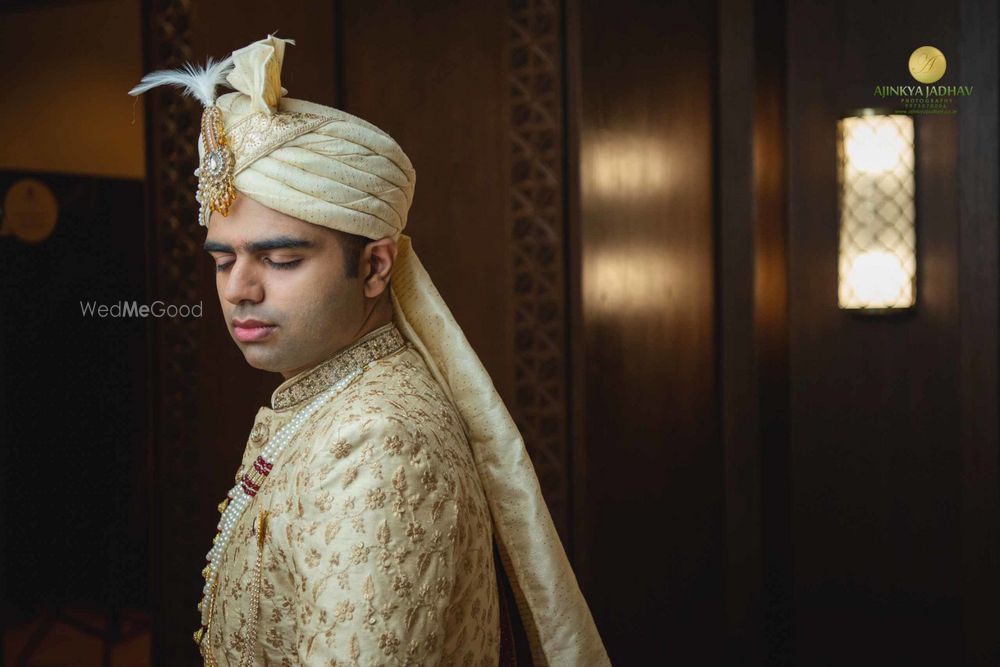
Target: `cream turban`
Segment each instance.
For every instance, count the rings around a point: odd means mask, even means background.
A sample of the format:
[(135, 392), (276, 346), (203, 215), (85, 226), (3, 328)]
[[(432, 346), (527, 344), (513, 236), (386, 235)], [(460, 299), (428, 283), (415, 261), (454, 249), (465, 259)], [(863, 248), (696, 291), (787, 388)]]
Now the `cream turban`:
[[(189, 67), (186, 75), (150, 75), (131, 93), (136, 94), (161, 83), (182, 84), (205, 104), (208, 114), (213, 103), (220, 109), (226, 138), (233, 155), (236, 190), (270, 208), (309, 222), (374, 239), (392, 236), (399, 250), (391, 274), (392, 315), (401, 332), (412, 342), (462, 416), (492, 514), (498, 546), (518, 604), (536, 665), (600, 666), (610, 663), (552, 522), (522, 437), (484, 367), (414, 252), (409, 236), (402, 234), (413, 195), (415, 172), (407, 156), (389, 135), (368, 122), (337, 109), (286, 97), (279, 79), (286, 45), (295, 42), (270, 36), (232, 53), (230, 72), (227, 61), (209, 65), (200, 72)], [(222, 76), (238, 91), (214, 98), (214, 86)], [(207, 137), (204, 122), (198, 150), (205, 166)]]
[[(405, 224), (414, 189), (415, 172), (405, 153), (389, 135), (362, 119), (334, 108), (282, 96), (286, 91), (280, 84), (280, 72), (286, 40), (270, 37), (233, 52), (234, 69), (227, 76), (229, 83), (239, 91), (223, 95), (215, 101), (223, 113), (226, 135), (235, 159), (235, 186), (238, 191), (268, 207), (306, 221), (374, 239), (390, 236), (397, 239)], [(199, 155), (205, 156), (205, 140), (199, 141)]]

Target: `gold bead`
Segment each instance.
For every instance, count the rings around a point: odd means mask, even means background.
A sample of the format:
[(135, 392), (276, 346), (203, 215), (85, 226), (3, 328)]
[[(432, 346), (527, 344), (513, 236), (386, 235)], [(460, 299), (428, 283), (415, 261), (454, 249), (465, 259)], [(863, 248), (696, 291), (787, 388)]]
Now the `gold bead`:
[(210, 565), (206, 565), (202, 572), (203, 578), (207, 580), (208, 580), (211, 575), (211, 567)]
[(223, 513), (227, 507), (229, 503), (230, 498), (227, 498), (220, 502), (218, 506), (218, 512)]
[(258, 444), (267, 439), (268, 433), (268, 424), (262, 421), (255, 424), (250, 433), (250, 440), (255, 443)]
[(193, 637), (196, 644), (200, 645), (201, 643), (204, 632), (204, 626), (203, 626), (193, 633)]

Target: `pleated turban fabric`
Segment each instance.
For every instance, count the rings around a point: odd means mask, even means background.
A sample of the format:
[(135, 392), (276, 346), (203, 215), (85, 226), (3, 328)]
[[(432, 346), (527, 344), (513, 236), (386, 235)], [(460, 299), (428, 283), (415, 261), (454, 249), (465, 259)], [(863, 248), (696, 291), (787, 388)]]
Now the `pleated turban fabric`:
[[(285, 89), (280, 86), (280, 73), (286, 40), (271, 36), (233, 53), (234, 68), (226, 79), (238, 91), (220, 96), (215, 103), (222, 111), (227, 139), (235, 158), (235, 186), (238, 191), (268, 207), (309, 222), (376, 239), (391, 236), (396, 240), (405, 226), (414, 191), (415, 173), (411, 162), (396, 141), (374, 125), (341, 110), (305, 101), (284, 97)], [(199, 140), (199, 155), (204, 156), (207, 142)]]

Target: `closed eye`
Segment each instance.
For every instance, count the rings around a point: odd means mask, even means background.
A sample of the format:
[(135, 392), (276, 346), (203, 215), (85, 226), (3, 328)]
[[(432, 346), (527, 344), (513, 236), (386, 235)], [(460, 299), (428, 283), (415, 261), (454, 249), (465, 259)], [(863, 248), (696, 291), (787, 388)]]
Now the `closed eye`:
[(215, 267), (217, 272), (222, 272), (226, 270), (234, 264), (235, 258), (231, 255), (223, 255), (215, 258), (216, 262)]
[(273, 268), (284, 270), (293, 268), (299, 264), (302, 260), (301, 258), (283, 262), (278, 262), (266, 257), (262, 259), (266, 265), (267, 264)]

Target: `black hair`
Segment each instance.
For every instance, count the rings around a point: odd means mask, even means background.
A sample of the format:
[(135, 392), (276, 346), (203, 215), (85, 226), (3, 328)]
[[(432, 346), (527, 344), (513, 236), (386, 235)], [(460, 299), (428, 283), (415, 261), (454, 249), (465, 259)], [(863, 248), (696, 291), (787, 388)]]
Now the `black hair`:
[(328, 228), (338, 236), (342, 250), (345, 269), (345, 278), (356, 278), (360, 269), (360, 263), (361, 255), (366, 245), (373, 240), (361, 235), (353, 234), (334, 229)]

